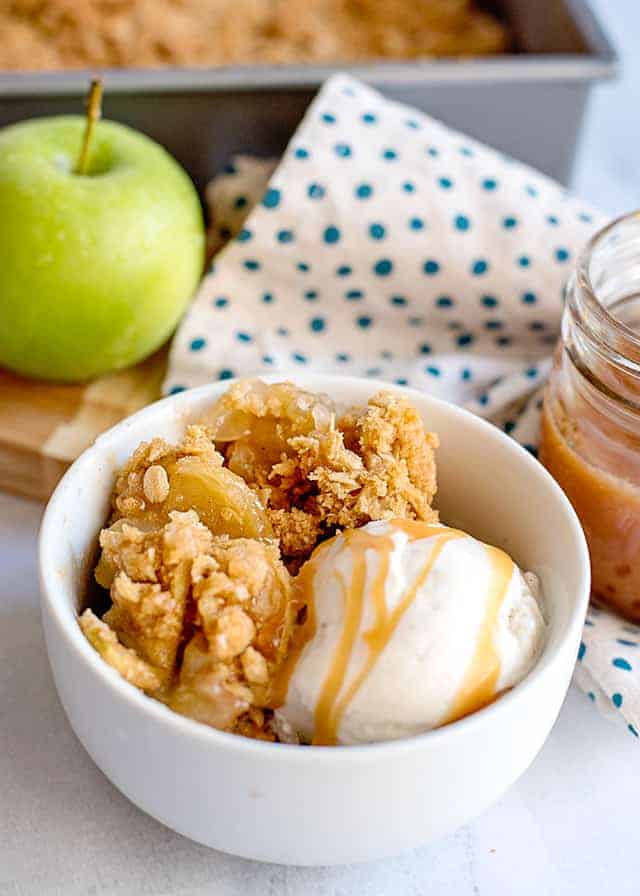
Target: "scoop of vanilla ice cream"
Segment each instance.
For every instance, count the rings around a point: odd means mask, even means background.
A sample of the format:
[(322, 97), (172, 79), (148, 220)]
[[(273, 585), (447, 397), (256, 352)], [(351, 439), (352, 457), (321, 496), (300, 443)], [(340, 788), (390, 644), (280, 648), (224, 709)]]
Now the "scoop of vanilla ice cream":
[(308, 605), (307, 639), (290, 674), (282, 714), (306, 742), (352, 744), (390, 740), (421, 733), (472, 712), (521, 680), (534, 664), (544, 636), (545, 624), (538, 601), (536, 576), (522, 573), (508, 556), (464, 533), (443, 526), (402, 521), (381, 521), (341, 534), (319, 548), (301, 571), (300, 586)]

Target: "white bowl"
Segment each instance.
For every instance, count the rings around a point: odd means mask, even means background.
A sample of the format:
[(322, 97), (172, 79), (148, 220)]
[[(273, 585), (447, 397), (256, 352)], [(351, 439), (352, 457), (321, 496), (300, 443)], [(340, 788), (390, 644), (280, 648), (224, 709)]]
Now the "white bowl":
[[(56, 687), (73, 729), (99, 768), (136, 805), (176, 831), (206, 845), (252, 859), (291, 864), (333, 864), (378, 858), (418, 846), (467, 822), (496, 800), (528, 767), (545, 741), (566, 693), (576, 656), (589, 593), (589, 561), (583, 532), (566, 497), (540, 464), (501, 431), (467, 412), (409, 389), (400, 389), (422, 413), (429, 428), (439, 433), (439, 503), (442, 519), (508, 551), (522, 568), (535, 571), (541, 578), (550, 622), (546, 646), (535, 668), (522, 683), (487, 708), (442, 729), (404, 740), (356, 747), (307, 747), (267, 744), (220, 732), (178, 715), (130, 685), (102, 660), (83, 636), (77, 622), (96, 545), (96, 537), (107, 516), (115, 471), (141, 441), (156, 436), (179, 439), (185, 420), (194, 420), (230, 383), (224, 382), (175, 395), (144, 409), (107, 432), (74, 463), (57, 488), (46, 510), (40, 536), (40, 565), (43, 624)], [(383, 384), (352, 378), (307, 375), (295, 378), (303, 386), (328, 393), (341, 403), (362, 403)]]

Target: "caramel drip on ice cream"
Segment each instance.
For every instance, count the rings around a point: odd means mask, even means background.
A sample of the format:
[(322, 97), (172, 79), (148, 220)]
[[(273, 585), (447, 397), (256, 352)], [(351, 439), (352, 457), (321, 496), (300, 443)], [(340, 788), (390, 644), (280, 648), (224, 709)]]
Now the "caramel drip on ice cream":
[(348, 585), (341, 574), (337, 573), (342, 589), (344, 601), (344, 623), (341, 637), (339, 641), (330, 667), (316, 705), (313, 743), (317, 745), (335, 745), (337, 724), (334, 708), (343, 683), (354, 645), (358, 635), (364, 605), (366, 576), (366, 559), (363, 551), (355, 558), (353, 574)]
[[(368, 676), (393, 635), (402, 617), (415, 599), (420, 589), (424, 586), (433, 567), (447, 542), (461, 536), (462, 532), (448, 531), (439, 536), (430, 553), (429, 557), (411, 586), (405, 593), (390, 614), (386, 604), (383, 580), (381, 592), (374, 588), (372, 594), (376, 617), (374, 625), (364, 634), (363, 639), (368, 644), (369, 652), (366, 662), (335, 707), (332, 723), (332, 743), (336, 742), (338, 729), (345, 711)], [(388, 570), (388, 554), (385, 558), (385, 565)]]
[(315, 636), (317, 627), (315, 610), (314, 589), (314, 580), (317, 570), (319, 560), (331, 543), (325, 542), (316, 548), (313, 555), (302, 567), (297, 578), (294, 582), (294, 590), (293, 595), (298, 607), (298, 611), (304, 614), (304, 621), (296, 627), (288, 653), (271, 688), (269, 706), (275, 708), (282, 706), (286, 699), (289, 683), (299, 659), (307, 643)]
[[(337, 741), (337, 735), (342, 716), (392, 636), (400, 620), (426, 581), (430, 572), (446, 542), (454, 538), (461, 537), (464, 533), (444, 527), (409, 521), (395, 521), (389, 524), (389, 532), (374, 534), (360, 530), (351, 530), (340, 536), (353, 554), (353, 573), (348, 583), (340, 576), (344, 599), (344, 621), (342, 633), (316, 705), (313, 743), (317, 745), (334, 745)], [(393, 533), (403, 531), (410, 541), (438, 537), (425, 564), (412, 584), (390, 613), (386, 602), (386, 585), (392, 552), (394, 548)], [(370, 587), (370, 598), (374, 608), (375, 617), (374, 626), (363, 635), (369, 651), (365, 664), (342, 697), (340, 695), (355, 643), (357, 639), (367, 598), (367, 550), (375, 551), (378, 561), (378, 567)]]
[(452, 708), (442, 725), (455, 721), (487, 705), (495, 698), (500, 669), (500, 658), (495, 645), (495, 631), (500, 610), (506, 596), (513, 574), (515, 565), (509, 556), (500, 549), (486, 545), (491, 563), (491, 573), (485, 611), (477, 641), (475, 652), (468, 667), (462, 684), (456, 696)]

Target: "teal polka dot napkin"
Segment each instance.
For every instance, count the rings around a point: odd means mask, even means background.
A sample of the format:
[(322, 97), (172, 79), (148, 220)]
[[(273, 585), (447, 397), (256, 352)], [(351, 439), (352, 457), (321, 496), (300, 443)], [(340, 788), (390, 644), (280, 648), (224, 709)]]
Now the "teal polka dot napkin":
[[(169, 393), (216, 379), (275, 372), (289, 378), (302, 369), (370, 377), (417, 388), (464, 406), (494, 421), (535, 453), (538, 435), (541, 384), (549, 371), (551, 350), (558, 337), (564, 285), (577, 253), (604, 218), (545, 176), (346, 76), (336, 74), (321, 89), (278, 164), (242, 157), (234, 159), (206, 191), (214, 222), (212, 247), (222, 247), (174, 339), (164, 391)], [(640, 650), (627, 628), (611, 614), (594, 611), (579, 657), (577, 682), (636, 734), (640, 724)]]
[(599, 607), (591, 606), (585, 624), (582, 642), (580, 646), (574, 680), (603, 713), (615, 721), (623, 723), (631, 735), (639, 738), (640, 726), (640, 626), (626, 623), (614, 614)]

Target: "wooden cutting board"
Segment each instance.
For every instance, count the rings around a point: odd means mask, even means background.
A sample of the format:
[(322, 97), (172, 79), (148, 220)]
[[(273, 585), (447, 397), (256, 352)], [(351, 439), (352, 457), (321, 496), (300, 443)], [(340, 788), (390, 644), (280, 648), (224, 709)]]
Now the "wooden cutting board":
[(99, 434), (130, 414), (160, 397), (160, 389), (166, 366), (167, 351), (163, 349), (142, 363), (132, 368), (105, 376), (87, 385), (58, 385), (25, 379), (0, 370), (0, 489), (39, 500), (46, 500), (68, 466)]

